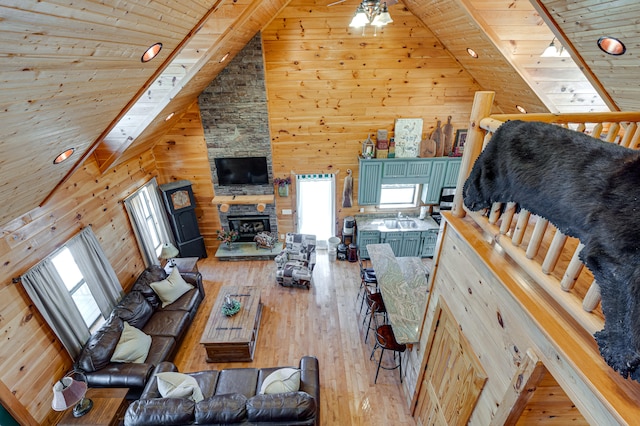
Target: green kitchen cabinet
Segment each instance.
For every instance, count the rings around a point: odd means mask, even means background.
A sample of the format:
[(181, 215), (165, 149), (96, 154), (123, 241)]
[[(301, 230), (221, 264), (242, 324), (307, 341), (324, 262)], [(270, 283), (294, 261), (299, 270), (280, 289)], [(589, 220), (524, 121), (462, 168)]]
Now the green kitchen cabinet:
[(395, 256), (410, 257), (420, 257), (421, 246), (422, 240), (420, 231), (410, 231), (408, 232), (404, 232), (403, 237), (400, 253)]
[(376, 205), (380, 203), (381, 183), (383, 163), (378, 161), (364, 161), (361, 159), (359, 164), (360, 168), (359, 172), (358, 189), (358, 205)]
[(461, 159), (457, 158), (456, 159), (449, 161), (447, 165), (443, 187), (455, 187), (457, 184), (458, 176), (461, 164)]
[(420, 257), (430, 257), (434, 256), (437, 239), (439, 230), (437, 229), (433, 229), (421, 232), (421, 242)]
[(395, 255), (399, 256), (402, 251), (403, 237), (404, 232), (382, 232), (380, 235), (380, 243), (388, 243), (391, 247)]
[(357, 231), (357, 238), (358, 254), (361, 259), (369, 259), (367, 248), (366, 249), (367, 244), (376, 244), (380, 243), (380, 231)]

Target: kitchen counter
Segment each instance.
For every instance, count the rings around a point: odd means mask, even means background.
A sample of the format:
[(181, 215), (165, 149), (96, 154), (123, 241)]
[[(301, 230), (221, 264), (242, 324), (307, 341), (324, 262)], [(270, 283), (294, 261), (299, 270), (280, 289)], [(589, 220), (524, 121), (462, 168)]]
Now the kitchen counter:
[[(425, 231), (433, 229), (439, 229), (439, 225), (429, 216), (422, 219), (415, 217), (405, 217), (397, 218), (396, 216), (377, 214), (364, 214), (362, 215), (355, 215), (355, 220), (359, 231), (399, 232), (418, 231)], [(392, 227), (386, 226), (393, 224), (387, 221), (406, 221), (411, 221), (416, 225), (412, 225), (403, 227), (400, 226)]]
[(388, 316), (396, 338), (399, 343), (412, 344), (419, 343), (422, 323), (425, 313), (428, 296), (428, 272), (426, 267), (418, 257), (396, 257), (389, 244), (370, 244), (366, 247), (371, 256), (371, 262), (374, 269)]

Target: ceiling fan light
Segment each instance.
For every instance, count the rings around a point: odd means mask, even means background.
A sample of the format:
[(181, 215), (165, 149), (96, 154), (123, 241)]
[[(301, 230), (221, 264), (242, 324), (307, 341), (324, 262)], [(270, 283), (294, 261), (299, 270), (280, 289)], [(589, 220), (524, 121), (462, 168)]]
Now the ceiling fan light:
[(558, 57), (559, 55), (558, 49), (555, 43), (555, 37), (546, 49), (545, 49), (541, 55), (541, 57)]
[(388, 24), (393, 22), (393, 21), (390, 15), (387, 10), (387, 12), (383, 12), (377, 15), (376, 16), (373, 20), (372, 25), (379, 26), (384, 26)]
[(626, 51), (626, 46), (619, 40), (613, 37), (605, 36), (598, 39), (597, 44), (600, 49), (606, 53), (615, 56), (623, 55)]
[(365, 10), (361, 7), (363, 6), (359, 6), (349, 26), (353, 28), (357, 28), (362, 27), (369, 23), (369, 18), (368, 20)]

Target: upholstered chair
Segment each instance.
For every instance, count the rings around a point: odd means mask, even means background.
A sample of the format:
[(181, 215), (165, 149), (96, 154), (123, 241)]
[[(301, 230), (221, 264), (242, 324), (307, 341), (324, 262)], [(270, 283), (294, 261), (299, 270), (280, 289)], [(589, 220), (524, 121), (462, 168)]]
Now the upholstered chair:
[(309, 288), (311, 283), (312, 274), (316, 261), (316, 235), (304, 234), (286, 233), (285, 245), (282, 252), (274, 259), (277, 265), (276, 280), (280, 285), (290, 287), (298, 287)]

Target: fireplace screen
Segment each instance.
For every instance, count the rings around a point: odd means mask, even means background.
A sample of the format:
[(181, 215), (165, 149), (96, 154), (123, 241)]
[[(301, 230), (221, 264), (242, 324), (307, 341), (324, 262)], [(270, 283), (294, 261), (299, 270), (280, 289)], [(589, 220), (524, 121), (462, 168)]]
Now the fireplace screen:
[(251, 215), (249, 216), (228, 216), (228, 221), (230, 230), (235, 230), (239, 233), (239, 237), (238, 241), (252, 242), (256, 234), (265, 231), (271, 232), (269, 216), (263, 215)]

